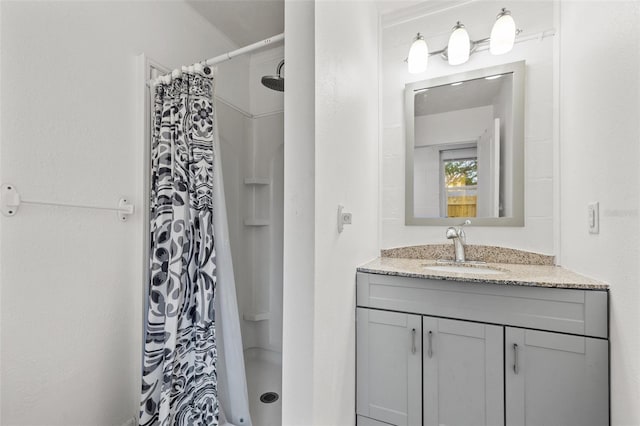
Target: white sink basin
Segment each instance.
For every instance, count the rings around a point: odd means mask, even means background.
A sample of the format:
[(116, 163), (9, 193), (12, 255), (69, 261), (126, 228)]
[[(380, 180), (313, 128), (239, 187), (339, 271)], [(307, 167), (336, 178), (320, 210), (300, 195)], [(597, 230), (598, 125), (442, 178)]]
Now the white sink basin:
[(469, 265), (465, 266), (457, 265), (435, 265), (433, 266), (425, 266), (425, 270), (426, 269), (437, 272), (444, 272), (464, 274), (473, 274), (492, 275), (503, 274), (504, 272), (499, 270), (487, 267), (481, 266)]

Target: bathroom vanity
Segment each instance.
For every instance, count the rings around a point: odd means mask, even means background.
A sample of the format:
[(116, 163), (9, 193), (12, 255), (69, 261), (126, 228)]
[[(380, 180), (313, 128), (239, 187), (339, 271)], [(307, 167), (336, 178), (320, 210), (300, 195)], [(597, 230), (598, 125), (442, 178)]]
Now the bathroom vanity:
[(601, 426), (609, 424), (609, 373), (608, 286), (553, 265), (544, 259), (540, 262), (526, 253), (511, 250), (512, 254), (521, 261), (536, 264), (487, 263), (480, 268), (469, 266), (465, 272), (455, 265), (438, 265), (436, 261), (419, 258), (382, 257), (358, 268), (356, 320), (357, 338), (357, 422), (358, 426), (413, 425), (438, 426), (524, 425), (533, 426)]

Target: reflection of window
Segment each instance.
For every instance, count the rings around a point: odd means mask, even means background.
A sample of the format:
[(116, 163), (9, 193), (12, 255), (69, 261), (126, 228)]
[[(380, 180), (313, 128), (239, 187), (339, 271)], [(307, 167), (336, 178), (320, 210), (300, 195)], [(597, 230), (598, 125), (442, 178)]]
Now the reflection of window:
[(446, 150), (440, 151), (441, 161), (441, 215), (447, 217), (477, 217), (477, 211), (478, 165), (477, 154), (477, 148), (465, 148)]

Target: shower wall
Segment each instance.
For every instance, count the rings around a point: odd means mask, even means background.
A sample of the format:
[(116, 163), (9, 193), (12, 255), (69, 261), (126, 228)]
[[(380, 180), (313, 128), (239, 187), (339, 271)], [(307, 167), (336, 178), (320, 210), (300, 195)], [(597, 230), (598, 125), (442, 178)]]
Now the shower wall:
[(249, 117), (218, 102), (219, 124), (222, 150), (223, 170), (237, 293), (244, 345), (245, 349), (258, 348), (281, 352), (282, 340), (282, 246), (283, 224), (283, 93), (265, 88), (260, 82), (262, 75), (275, 75), (277, 64), (284, 56), (284, 49), (279, 47), (251, 55), (249, 62)]

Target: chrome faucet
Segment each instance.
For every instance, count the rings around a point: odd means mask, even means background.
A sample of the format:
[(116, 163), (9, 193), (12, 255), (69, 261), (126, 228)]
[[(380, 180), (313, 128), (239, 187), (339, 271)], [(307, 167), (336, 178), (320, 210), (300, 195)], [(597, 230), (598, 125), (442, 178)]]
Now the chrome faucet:
[(466, 237), (463, 228), (463, 226), (471, 224), (471, 221), (467, 219), (460, 226), (456, 227), (449, 227), (446, 232), (446, 239), (453, 239), (455, 254), (455, 262), (465, 262), (465, 254), (464, 247), (466, 243)]

